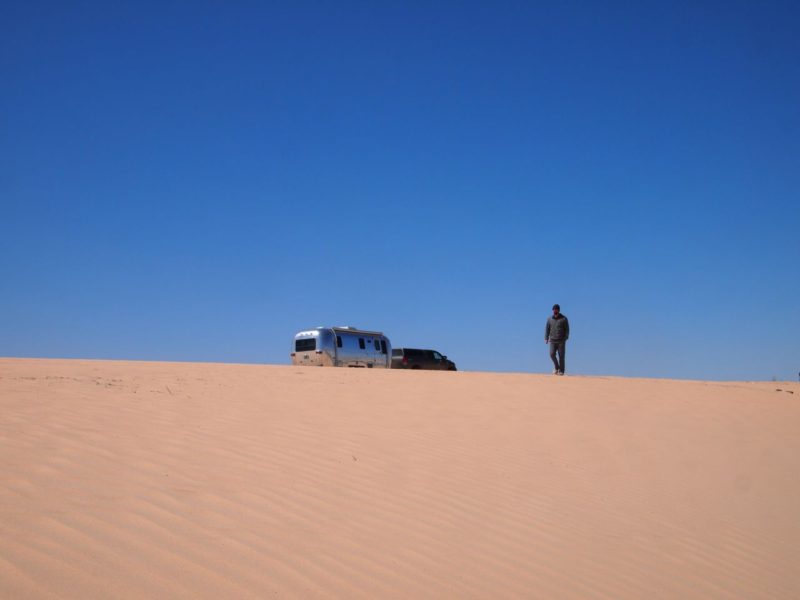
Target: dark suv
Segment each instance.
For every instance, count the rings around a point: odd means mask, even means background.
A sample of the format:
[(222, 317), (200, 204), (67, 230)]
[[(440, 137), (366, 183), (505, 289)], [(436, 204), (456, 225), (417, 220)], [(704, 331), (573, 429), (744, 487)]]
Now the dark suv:
[(457, 371), (455, 363), (435, 350), (430, 350), (406, 348), (393, 348), (392, 353), (391, 368), (396, 369), (419, 369), (442, 370)]

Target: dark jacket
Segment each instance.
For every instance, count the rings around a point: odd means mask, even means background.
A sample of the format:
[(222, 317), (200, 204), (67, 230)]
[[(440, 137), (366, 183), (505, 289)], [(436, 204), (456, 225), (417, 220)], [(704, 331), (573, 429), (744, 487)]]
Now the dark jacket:
[(553, 342), (561, 342), (566, 341), (569, 337), (569, 322), (565, 315), (559, 313), (558, 317), (554, 316), (549, 317), (546, 324), (545, 333), (545, 340)]

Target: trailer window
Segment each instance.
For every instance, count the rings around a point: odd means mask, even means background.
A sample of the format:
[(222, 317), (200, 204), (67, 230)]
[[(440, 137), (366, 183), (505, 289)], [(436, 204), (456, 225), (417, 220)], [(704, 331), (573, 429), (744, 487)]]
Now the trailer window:
[(380, 344), (379, 340), (375, 339), (374, 342), (375, 351), (380, 352)]
[(385, 339), (380, 341), (381, 347), (381, 351), (383, 354), (387, 354), (387, 347)]
[(364, 338), (359, 338), (359, 348), (361, 349), (365, 349), (365, 342)]
[(336, 336), (337, 346), (339, 348), (341, 348), (343, 344), (342, 341), (342, 337), (338, 335)]
[(295, 352), (301, 352), (312, 351), (316, 349), (316, 338), (307, 338), (305, 339), (300, 339), (296, 340), (295, 345)]

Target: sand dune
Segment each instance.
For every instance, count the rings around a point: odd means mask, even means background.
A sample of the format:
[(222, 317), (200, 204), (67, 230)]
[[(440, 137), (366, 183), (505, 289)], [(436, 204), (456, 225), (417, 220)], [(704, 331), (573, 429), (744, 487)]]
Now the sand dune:
[(800, 598), (800, 385), (790, 383), (717, 383), (501, 374), (381, 371), (208, 364), (4, 359), (0, 361), (0, 598)]

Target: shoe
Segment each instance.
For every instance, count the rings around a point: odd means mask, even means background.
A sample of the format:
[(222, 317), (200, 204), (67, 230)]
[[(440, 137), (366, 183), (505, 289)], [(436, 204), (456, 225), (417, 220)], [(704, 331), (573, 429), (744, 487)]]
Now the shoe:
[(558, 371), (557, 373), (558, 375), (563, 376), (564, 374), (564, 372), (562, 371)]
[(558, 375), (561, 373), (558, 370), (554, 369), (552, 373), (554, 375)]

